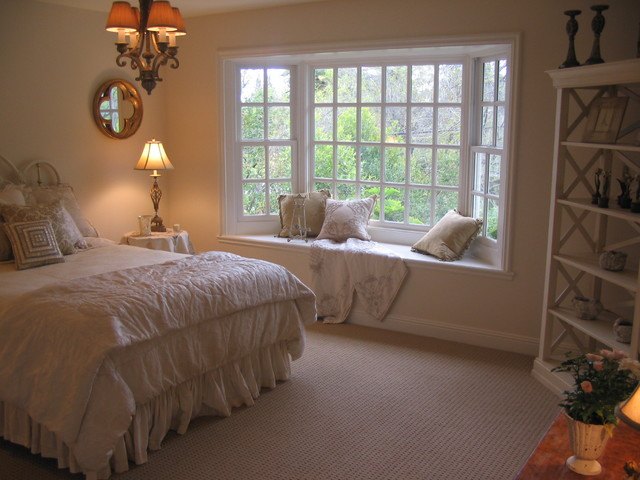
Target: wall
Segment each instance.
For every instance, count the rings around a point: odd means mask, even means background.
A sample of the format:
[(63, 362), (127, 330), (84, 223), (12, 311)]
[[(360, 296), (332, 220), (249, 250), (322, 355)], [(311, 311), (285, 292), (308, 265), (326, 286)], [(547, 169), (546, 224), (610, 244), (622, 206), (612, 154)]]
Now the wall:
[[(95, 91), (105, 81), (112, 78), (122, 78), (137, 84), (132, 69), (116, 67), (115, 35), (104, 30), (107, 14), (37, 2), (32, 0), (1, 0), (0, 5), (0, 43), (3, 47), (0, 83), (0, 154), (21, 167), (35, 160), (46, 160), (56, 165), (63, 180), (73, 186), (81, 205), (103, 236), (118, 240), (124, 232), (137, 228), (136, 215), (153, 212), (148, 192), (152, 181), (145, 172), (132, 170), (145, 142), (154, 136), (162, 140), (166, 126), (161, 86), (150, 97), (142, 91), (144, 110), (143, 122), (137, 133), (126, 140), (111, 139), (101, 133), (92, 119), (91, 107)], [(164, 195), (160, 210), (167, 218), (170, 198), (168, 184), (170, 173), (160, 179)], [(171, 156), (176, 168), (181, 168), (180, 159)], [(172, 146), (166, 145), (170, 155)]]
[[(166, 83), (169, 133), (172, 148), (189, 166), (172, 172), (172, 213), (190, 232), (198, 250), (221, 248), (282, 263), (306, 279), (306, 255), (245, 247), (231, 247), (216, 241), (220, 231), (220, 170), (219, 73), (215, 51), (260, 46), (298, 45), (347, 41), (414, 38), (434, 36), (521, 32), (522, 38), (517, 105), (516, 155), (514, 159), (512, 261), (513, 279), (471, 276), (461, 272), (423, 269), (412, 269), (403, 289), (383, 326), (534, 353), (540, 324), (552, 155), (555, 94), (545, 70), (556, 68), (565, 58), (567, 46), (564, 10), (578, 8), (583, 10), (577, 42), (578, 59), (584, 61), (588, 56), (593, 38), (589, 26), (593, 14), (588, 7), (594, 2), (583, 0), (511, 0), (427, 2), (423, 0), (337, 0), (294, 6), (242, 12), (188, 19), (189, 34), (182, 43), (180, 73)], [(602, 37), (602, 54), (606, 61), (634, 58), (640, 13), (636, 0), (616, 0), (606, 13), (607, 25)]]

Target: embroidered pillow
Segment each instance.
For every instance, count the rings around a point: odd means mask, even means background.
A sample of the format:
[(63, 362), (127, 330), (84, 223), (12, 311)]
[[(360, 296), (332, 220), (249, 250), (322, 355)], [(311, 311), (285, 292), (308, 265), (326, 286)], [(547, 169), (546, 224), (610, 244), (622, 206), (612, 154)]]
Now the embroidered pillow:
[(23, 206), (13, 205), (0, 205), (0, 212), (7, 223), (27, 222), (41, 220), (48, 220), (51, 224), (57, 242), (61, 252), (65, 255), (75, 253), (76, 248), (86, 248), (86, 243), (83, 237), (69, 213), (63, 208), (59, 201), (48, 205)]
[[(25, 199), (20, 186), (8, 184), (0, 190), (0, 205), (14, 204), (25, 206)], [(13, 257), (11, 243), (2, 226), (4, 222), (3, 218), (0, 214), (0, 261), (11, 260)]]
[(433, 228), (417, 242), (413, 245), (412, 250), (421, 253), (430, 254), (444, 261), (448, 261), (459, 260), (470, 245), (479, 232), (483, 222), (482, 220), (463, 216), (455, 210), (451, 210), (435, 224)]
[(60, 201), (62, 205), (72, 217), (82, 235), (86, 237), (99, 237), (97, 230), (83, 214), (78, 203), (73, 190), (71, 186), (66, 184), (59, 184), (57, 185), (35, 186), (25, 186), (23, 190), (24, 192), (27, 205), (48, 204)]
[(48, 220), (11, 223), (6, 223), (4, 227), (12, 246), (17, 269), (21, 270), (56, 263), (64, 262), (64, 258), (58, 246), (51, 224)]
[(374, 208), (377, 197), (376, 195), (364, 199), (343, 201), (327, 199), (325, 211), (325, 219), (317, 239), (329, 239), (339, 242), (343, 242), (350, 238), (357, 238), (363, 240), (370, 240), (370, 236), (367, 231), (367, 225)]
[[(306, 236), (313, 237), (318, 235), (322, 227), (325, 217), (325, 206), (327, 199), (331, 197), (329, 190), (320, 190), (312, 192), (301, 194), (306, 198), (304, 206), (306, 224), (308, 231)], [(288, 194), (278, 196), (280, 216), (281, 230), (278, 237), (289, 237), (291, 223), (294, 211), (294, 198), (299, 194)]]

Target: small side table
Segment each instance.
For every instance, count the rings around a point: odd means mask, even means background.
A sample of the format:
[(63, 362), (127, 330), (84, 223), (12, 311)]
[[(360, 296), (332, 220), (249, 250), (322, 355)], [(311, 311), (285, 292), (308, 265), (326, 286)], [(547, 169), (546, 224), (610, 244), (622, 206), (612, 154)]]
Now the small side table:
[(186, 230), (175, 232), (170, 228), (165, 232), (152, 232), (151, 235), (141, 235), (136, 231), (126, 233), (120, 243), (149, 249), (188, 254), (195, 254), (194, 250)]

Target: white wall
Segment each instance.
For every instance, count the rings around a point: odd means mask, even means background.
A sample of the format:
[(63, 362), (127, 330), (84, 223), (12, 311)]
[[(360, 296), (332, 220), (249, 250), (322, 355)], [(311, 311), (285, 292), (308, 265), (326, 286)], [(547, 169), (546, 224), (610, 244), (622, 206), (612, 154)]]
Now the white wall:
[[(180, 222), (189, 230), (198, 251), (225, 247), (216, 240), (220, 232), (220, 171), (219, 82), (216, 52), (221, 49), (348, 41), (394, 39), (501, 32), (522, 32), (522, 43), (517, 125), (514, 193), (513, 280), (473, 276), (440, 270), (412, 269), (404, 287), (384, 326), (530, 351), (537, 341), (542, 299), (554, 113), (554, 92), (545, 70), (556, 68), (566, 56), (565, 9), (582, 8), (577, 48), (579, 60), (587, 58), (591, 44), (589, 0), (465, 0), (430, 2), (423, 0), (340, 0), (187, 19), (188, 36), (180, 39), (180, 69), (163, 71), (164, 82), (150, 96), (142, 92), (145, 113), (140, 131), (128, 140), (112, 140), (98, 131), (89, 111), (96, 87), (109, 78), (123, 78), (133, 82), (133, 71), (115, 66), (114, 36), (104, 31), (105, 14), (25, 0), (0, 0), (0, 43), (3, 47), (0, 81), (0, 154), (20, 164), (43, 158), (57, 164), (64, 180), (74, 185), (81, 204), (105, 236), (116, 239), (125, 231), (135, 229), (135, 216), (152, 210), (148, 196), (149, 176), (132, 170), (144, 142), (152, 137), (162, 139), (176, 169), (160, 179), (164, 195), (160, 209), (166, 223)], [(640, 15), (637, 0), (616, 0), (605, 14), (607, 22), (602, 38), (602, 54), (607, 61), (631, 58), (635, 53)], [(234, 251), (283, 263), (306, 279), (306, 255), (238, 247)]]
[[(154, 137), (164, 139), (166, 125), (161, 86), (150, 97), (138, 87), (143, 97), (144, 114), (141, 127), (135, 135), (125, 140), (111, 139), (101, 133), (93, 121), (91, 108), (95, 91), (105, 81), (112, 78), (122, 78), (134, 83), (135, 75), (130, 68), (121, 68), (116, 65), (115, 35), (104, 30), (107, 14), (37, 2), (33, 0), (1, 0), (0, 5), (0, 44), (2, 48), (0, 75), (0, 154), (21, 167), (35, 160), (47, 160), (56, 165), (63, 180), (73, 186), (81, 205), (103, 235), (118, 241), (123, 232), (137, 228), (137, 215), (154, 211), (148, 193), (152, 181), (146, 172), (132, 170), (146, 141)], [(161, 205), (161, 213), (167, 213), (170, 199), (168, 184), (170, 174), (160, 179), (164, 196)], [(181, 161), (171, 156), (177, 169)], [(171, 144), (166, 148), (171, 155)]]

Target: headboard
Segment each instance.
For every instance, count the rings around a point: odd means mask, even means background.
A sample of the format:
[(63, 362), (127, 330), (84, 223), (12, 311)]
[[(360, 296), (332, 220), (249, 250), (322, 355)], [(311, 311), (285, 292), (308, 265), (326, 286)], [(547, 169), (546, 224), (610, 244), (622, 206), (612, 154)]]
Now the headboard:
[(44, 161), (35, 161), (28, 164), (21, 170), (19, 169), (11, 162), (4, 157), (0, 156), (0, 182), (4, 182), (17, 184), (38, 185), (60, 185), (61, 183), (59, 174), (56, 169), (51, 163)]

